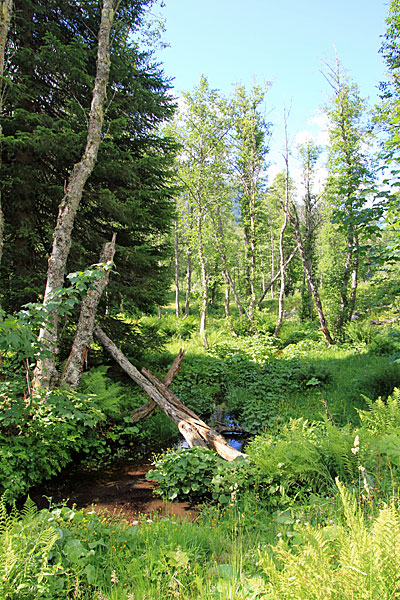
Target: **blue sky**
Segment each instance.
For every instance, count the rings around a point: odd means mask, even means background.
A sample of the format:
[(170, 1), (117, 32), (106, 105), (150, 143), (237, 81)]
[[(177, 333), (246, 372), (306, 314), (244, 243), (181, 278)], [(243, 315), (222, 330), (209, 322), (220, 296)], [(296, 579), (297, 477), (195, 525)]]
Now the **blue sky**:
[(326, 101), (329, 88), (321, 73), (322, 61), (334, 62), (336, 48), (339, 59), (352, 78), (358, 83), (362, 95), (375, 102), (377, 98), (377, 85), (385, 76), (385, 67), (381, 56), (378, 52), (388, 10), (388, 1), (384, 0), (252, 0), (165, 0), (165, 8), (161, 11), (167, 21), (165, 39), (171, 46), (159, 54), (166, 74), (174, 79), (175, 95), (179, 96), (181, 90), (191, 90), (197, 85), (202, 74), (206, 75), (211, 86), (228, 95), (236, 82), (251, 86), (253, 82), (261, 84), (271, 80), (272, 86), (267, 96), (265, 110), (268, 119), (275, 124), (271, 148), (273, 161), (277, 161), (282, 145), (282, 107), (292, 105), (288, 127), (292, 139), (298, 142), (297, 132), (308, 130), (317, 135), (320, 120), (315, 118), (322, 104)]

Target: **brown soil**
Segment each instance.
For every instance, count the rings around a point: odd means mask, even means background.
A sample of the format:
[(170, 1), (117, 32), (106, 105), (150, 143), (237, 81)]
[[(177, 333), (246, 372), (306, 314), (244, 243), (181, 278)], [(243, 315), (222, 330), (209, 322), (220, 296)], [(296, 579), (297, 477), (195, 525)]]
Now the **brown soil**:
[(73, 471), (35, 489), (30, 491), (30, 495), (39, 508), (48, 507), (50, 497), (52, 505), (63, 502), (70, 506), (75, 504), (78, 509), (92, 508), (97, 512), (108, 511), (110, 514), (124, 518), (131, 522), (146, 515), (150, 517), (156, 515), (161, 516), (174, 515), (180, 518), (194, 519), (197, 511), (187, 503), (170, 503), (155, 498), (152, 492), (154, 487), (153, 483), (145, 479), (146, 472), (150, 469), (150, 465), (123, 464), (105, 469), (101, 473), (97, 471)]

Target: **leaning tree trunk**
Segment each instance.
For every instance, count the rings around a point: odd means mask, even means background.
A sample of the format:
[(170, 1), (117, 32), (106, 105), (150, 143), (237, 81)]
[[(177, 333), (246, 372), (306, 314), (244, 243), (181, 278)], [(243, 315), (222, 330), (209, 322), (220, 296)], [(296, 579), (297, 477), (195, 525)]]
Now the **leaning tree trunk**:
[[(131, 415), (132, 421), (135, 424), (148, 417), (154, 412), (158, 405), (151, 399), (150, 400), (138, 407), (134, 411)], [(173, 362), (167, 374), (163, 380), (163, 384), (167, 387), (169, 387), (175, 376), (179, 372), (185, 353), (185, 351), (181, 349), (176, 357)]]
[(170, 390), (145, 369), (142, 370), (146, 377), (135, 368), (97, 324), (94, 329), (94, 333), (106, 349), (122, 368), (150, 397), (176, 425), (191, 447), (197, 445), (203, 446), (210, 445), (226, 460), (231, 461), (244, 454), (231, 447), (222, 436), (213, 430), (192, 411), (182, 404)]
[[(81, 161), (74, 166), (70, 175), (65, 195), (60, 204), (57, 222), (53, 237), (53, 246), (48, 265), (47, 280), (43, 304), (47, 304), (52, 298), (57, 290), (63, 287), (66, 266), (71, 244), (71, 235), (77, 210), (81, 200), (84, 187), (96, 163), (98, 151), (101, 140), (101, 134), (104, 116), (103, 112), (110, 67), (110, 35), (114, 17), (113, 0), (103, 0), (98, 40), (97, 69), (89, 118), (87, 140), (85, 150)], [(43, 341), (51, 352), (51, 357), (38, 361), (35, 371), (34, 386), (48, 388), (55, 384), (57, 377), (55, 362), (57, 351), (58, 326), (57, 311), (49, 311), (47, 322), (39, 332), (39, 340)]]
[[(4, 72), (5, 48), (10, 24), (13, 7), (13, 0), (0, 0), (0, 119), (2, 114), (4, 91), (4, 86), (3, 82)], [(4, 214), (2, 208), (1, 189), (0, 192), (0, 263), (1, 263), (4, 239)], [(2, 126), (0, 121), (0, 138), (2, 135)], [(0, 155), (0, 162), (1, 160), (1, 153)]]
[[(110, 270), (106, 269), (103, 277), (94, 283), (93, 289), (89, 290), (87, 295), (82, 302), (80, 315), (74, 340), (69, 357), (68, 356), (61, 379), (66, 384), (72, 389), (77, 389), (80, 381), (83, 369), (92, 340), (96, 313), (99, 301), (108, 283)], [(116, 234), (114, 234), (112, 238), (111, 242), (105, 244), (101, 253), (99, 262), (110, 266), (114, 258)]]

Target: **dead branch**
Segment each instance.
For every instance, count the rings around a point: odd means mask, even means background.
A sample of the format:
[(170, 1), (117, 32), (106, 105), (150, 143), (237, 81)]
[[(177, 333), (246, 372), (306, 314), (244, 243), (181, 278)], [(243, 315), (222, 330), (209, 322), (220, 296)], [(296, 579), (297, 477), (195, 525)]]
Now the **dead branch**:
[[(134, 410), (131, 416), (134, 424), (146, 418), (152, 414), (157, 406), (157, 405), (153, 400), (149, 400), (149, 401), (143, 404)], [(178, 354), (174, 360), (165, 377), (163, 381), (164, 385), (169, 386), (176, 375), (179, 371), (185, 354), (185, 351), (181, 349)]]
[(145, 369), (143, 369), (146, 377), (135, 368), (100, 327), (96, 325), (93, 332), (105, 348), (122, 368), (150, 397), (178, 427), (190, 446), (199, 445), (204, 447), (208, 444), (214, 448), (220, 456), (226, 460), (231, 461), (240, 456), (245, 455), (231, 447), (221, 435), (214, 431), (192, 411), (182, 404), (178, 398), (161, 382)]

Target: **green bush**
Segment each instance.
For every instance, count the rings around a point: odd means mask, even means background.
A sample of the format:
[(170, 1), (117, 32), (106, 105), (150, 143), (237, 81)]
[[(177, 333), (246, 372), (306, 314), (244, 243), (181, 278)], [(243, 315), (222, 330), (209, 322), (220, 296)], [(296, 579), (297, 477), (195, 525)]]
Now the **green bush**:
[(252, 468), (251, 461), (246, 457), (239, 456), (232, 462), (222, 461), (217, 461), (216, 469), (210, 484), (210, 489), (212, 500), (222, 505), (231, 504), (237, 502), (242, 498), (244, 494), (257, 485), (257, 475), (256, 470)]
[(392, 394), (395, 388), (400, 387), (400, 363), (391, 363), (387, 364), (381, 362), (374, 367), (370, 368), (368, 373), (362, 377), (359, 386), (360, 392), (366, 396), (373, 399), (380, 397), (386, 398), (391, 394)]
[(154, 468), (147, 473), (146, 478), (157, 482), (159, 487), (154, 492), (168, 500), (184, 500), (199, 501), (210, 497), (210, 488), (212, 479), (218, 463), (222, 460), (213, 451), (200, 447), (193, 447), (193, 448), (177, 451), (171, 451), (164, 454), (153, 462)]
[(104, 442), (98, 439), (95, 433), (95, 427), (105, 417), (91, 396), (65, 390), (57, 389), (40, 395), (36, 395), (30, 400), (9, 397), (6, 390), (1, 393), (2, 407), (0, 414), (0, 479), (2, 491), (7, 490), (8, 497), (15, 498), (26, 492), (31, 486), (39, 483), (57, 473), (79, 452), (88, 453), (96, 446), (96, 453), (101, 454)]

